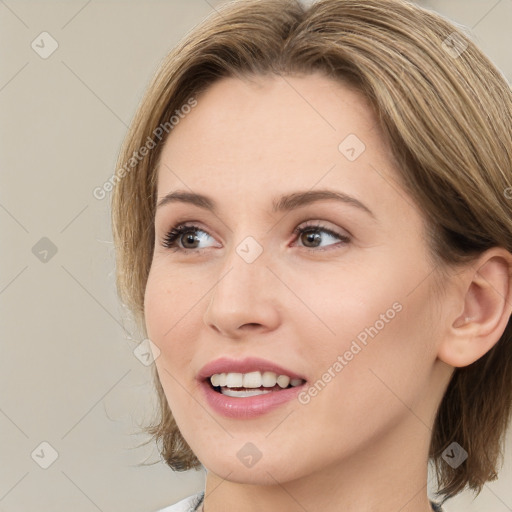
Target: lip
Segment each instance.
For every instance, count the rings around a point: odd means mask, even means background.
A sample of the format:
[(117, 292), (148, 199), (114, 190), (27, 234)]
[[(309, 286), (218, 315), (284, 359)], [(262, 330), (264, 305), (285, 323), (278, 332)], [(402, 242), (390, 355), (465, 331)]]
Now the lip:
[[(236, 360), (228, 358), (220, 358), (205, 365), (200, 371), (197, 378), (200, 382), (201, 391), (207, 403), (215, 412), (229, 418), (248, 419), (267, 413), (292, 400), (307, 386), (307, 380), (295, 372), (267, 360), (253, 357), (248, 357), (242, 360)], [(248, 373), (254, 371), (272, 371), (279, 375), (286, 375), (292, 378), (299, 378), (306, 381), (301, 385), (250, 397), (232, 397), (224, 395), (214, 390), (209, 379), (212, 374), (233, 372), (240, 373)]]
[(300, 375), (293, 371), (283, 367), (265, 359), (254, 357), (247, 357), (241, 360), (230, 359), (226, 357), (222, 357), (211, 362), (202, 367), (197, 376), (198, 380), (203, 381), (215, 374), (224, 373), (247, 373), (255, 371), (270, 371), (274, 372), (278, 375), (286, 375), (293, 379), (296, 378), (307, 380), (304, 376)]
[(201, 380), (200, 387), (207, 404), (216, 412), (228, 418), (249, 419), (265, 414), (294, 399), (304, 389), (307, 384), (306, 382), (299, 386), (283, 389), (279, 391), (272, 391), (268, 393), (250, 397), (231, 397), (215, 391), (208, 380)]

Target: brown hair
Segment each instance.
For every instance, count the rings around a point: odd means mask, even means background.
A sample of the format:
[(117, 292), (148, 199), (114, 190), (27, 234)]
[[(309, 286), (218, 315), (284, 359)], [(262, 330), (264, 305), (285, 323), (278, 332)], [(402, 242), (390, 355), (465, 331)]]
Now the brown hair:
[[(306, 8), (297, 0), (246, 0), (227, 3), (197, 27), (168, 54), (146, 92), (132, 122), (119, 156), (112, 201), (112, 220), (119, 298), (133, 312), (144, 333), (144, 294), (154, 248), (154, 221), (158, 162), (165, 136), (140, 160), (137, 153), (180, 108), (221, 77), (246, 77), (270, 74), (306, 74), (317, 71), (356, 87), (370, 102), (391, 149), (403, 186), (422, 209), (429, 230), (431, 250), (441, 272), (468, 261), (490, 247), (501, 246), (512, 252), (512, 219), (510, 205), (512, 178), (512, 92), (504, 77), (463, 31), (439, 15), (402, 0), (321, 0)], [(456, 368), (438, 409), (431, 438), (430, 457), (435, 466), (438, 482), (446, 499), (468, 487), (479, 493), (486, 481), (496, 479), (504, 435), (510, 419), (512, 400), (512, 329), (510, 320), (501, 338), (489, 352), (468, 367)], [(202, 467), (176, 426), (155, 370), (154, 377), (160, 404), (157, 421), (146, 429), (161, 445), (161, 454), (170, 467), (179, 471)], [(468, 452), (467, 460), (455, 469), (442, 460), (442, 453), (454, 440)], [(128, 170), (125, 164), (136, 156), (137, 160)]]

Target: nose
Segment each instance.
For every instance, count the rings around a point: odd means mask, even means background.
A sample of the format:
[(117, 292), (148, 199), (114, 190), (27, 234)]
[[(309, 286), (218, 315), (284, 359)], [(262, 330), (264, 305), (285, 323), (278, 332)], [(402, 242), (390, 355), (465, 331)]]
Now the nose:
[(203, 319), (207, 326), (223, 336), (235, 339), (239, 339), (249, 333), (257, 331), (262, 333), (276, 329), (280, 321), (280, 309), (279, 296), (282, 291), (279, 287), (281, 284), (267, 265), (271, 259), (264, 250), (257, 259), (251, 262), (243, 258), (234, 247), (222, 268), (213, 287)]

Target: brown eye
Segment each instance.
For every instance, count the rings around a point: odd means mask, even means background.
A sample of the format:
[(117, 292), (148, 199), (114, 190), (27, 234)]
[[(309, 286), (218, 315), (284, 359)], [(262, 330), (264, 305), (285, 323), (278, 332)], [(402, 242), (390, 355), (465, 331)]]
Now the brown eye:
[[(305, 248), (312, 249), (322, 247), (321, 245), (322, 241), (332, 239), (340, 241), (344, 244), (350, 242), (350, 237), (344, 234), (339, 233), (320, 225), (309, 225), (297, 228), (294, 231)], [(336, 243), (331, 243), (326, 246), (337, 245)]]
[[(178, 250), (194, 250), (196, 251), (204, 249), (197, 246), (198, 244), (210, 236), (207, 232), (197, 226), (187, 225), (180, 225), (171, 229), (162, 241), (162, 246), (169, 249)], [(199, 235), (196, 233), (203, 233)]]
[(318, 247), (321, 242), (321, 234), (317, 231), (310, 230), (308, 231), (303, 231), (300, 236), (301, 242), (307, 247)]

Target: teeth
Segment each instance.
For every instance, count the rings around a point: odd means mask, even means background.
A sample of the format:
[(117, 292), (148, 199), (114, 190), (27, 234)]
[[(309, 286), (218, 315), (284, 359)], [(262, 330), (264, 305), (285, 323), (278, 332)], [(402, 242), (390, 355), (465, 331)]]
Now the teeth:
[(285, 375), (279, 375), (277, 378), (277, 383), (281, 388), (285, 388), (289, 385), (290, 381), (290, 377), (289, 377)]
[(225, 374), (224, 374), (215, 374), (210, 377), (211, 384), (215, 387), (222, 385), (220, 384), (222, 376), (223, 375), (225, 380)]
[(240, 373), (227, 373), (225, 379), (225, 386), (233, 388), (234, 387), (242, 387), (243, 381), (243, 375)]
[(252, 390), (238, 391), (225, 387), (221, 389), (222, 394), (233, 397), (239, 397), (244, 398), (263, 394), (272, 393), (272, 390), (262, 390), (256, 389)]
[(262, 378), (261, 379), (262, 383), (261, 385), (265, 387), (273, 387), (276, 385), (277, 381), (277, 375), (273, 372), (272, 372), (267, 371), (262, 374)]
[(261, 386), (261, 374), (258, 370), (254, 372), (250, 372), (250, 373), (243, 374), (243, 387), (248, 388), (257, 388)]
[(271, 388), (277, 384), (282, 388), (287, 388), (290, 384), (295, 387), (300, 385), (304, 382), (303, 379), (292, 379), (286, 375), (279, 375), (273, 372), (267, 371), (263, 372), (255, 371), (248, 373), (225, 373), (215, 374), (210, 377), (210, 381), (214, 387), (219, 387), (236, 388), (240, 387), (247, 388), (260, 388), (261, 386)]

